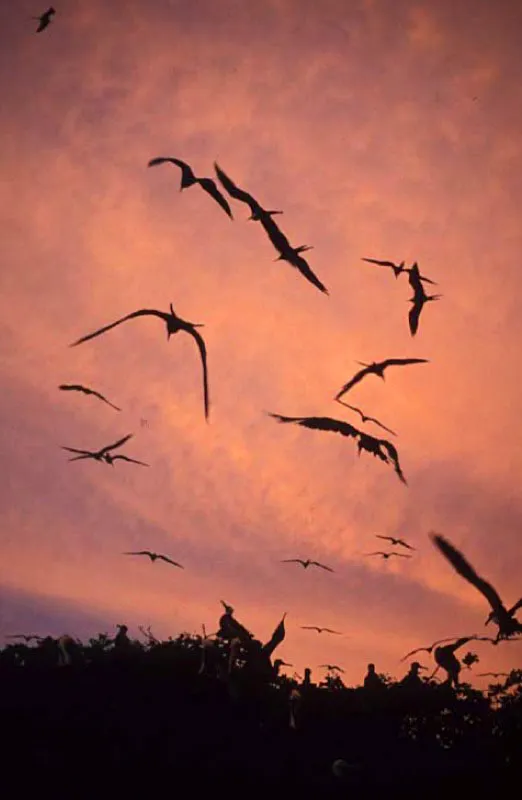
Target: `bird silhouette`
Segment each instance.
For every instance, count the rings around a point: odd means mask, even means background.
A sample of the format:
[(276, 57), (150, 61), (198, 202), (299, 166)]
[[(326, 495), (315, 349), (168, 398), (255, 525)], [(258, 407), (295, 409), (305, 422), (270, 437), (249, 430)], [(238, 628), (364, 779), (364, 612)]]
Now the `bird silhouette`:
[(328, 295), (328, 290), (311, 269), (306, 260), (302, 257), (301, 253), (314, 248), (310, 246), (305, 245), (295, 248), (288, 244), (280, 250), (280, 254), (275, 261), (283, 260), (290, 264), (300, 271), (302, 275), (322, 292)]
[(166, 556), (162, 554), (158, 554), (147, 550), (141, 551), (133, 551), (125, 552), (122, 554), (133, 555), (144, 555), (149, 557), (153, 564), (157, 559), (162, 560), (179, 568), (184, 569), (182, 565)]
[(405, 554), (392, 551), (387, 553), (383, 551), (378, 551), (364, 554), (366, 556), (380, 556), (385, 559), (389, 559), (392, 556), (407, 558), (411, 558), (412, 556)]
[(502, 677), (509, 677), (510, 673), (502, 672), (488, 672), (484, 673), (478, 673), (477, 676), (484, 677), (490, 676), (495, 678)]
[(214, 166), (217, 176), (224, 187), (231, 197), (245, 203), (249, 206), (251, 213), (249, 220), (260, 221), (266, 215), (271, 216), (284, 213), (282, 211), (274, 210), (265, 210), (251, 194), (239, 188), (219, 166), (215, 161)]
[(331, 629), (325, 627), (311, 626), (301, 626), (302, 629), (310, 630), (314, 630), (318, 632), (319, 634), (323, 632), (326, 632), (332, 634), (338, 635), (342, 635), (341, 633)]
[(298, 563), (302, 565), (304, 569), (307, 569), (310, 565), (314, 565), (331, 572), (335, 572), (333, 569), (318, 562), (308, 559), (305, 560), (297, 558), (298, 559), (288, 559), (280, 560), (284, 563)]
[(146, 466), (150, 466), (125, 456), (113, 456), (110, 451), (120, 447), (130, 439), (133, 435), (129, 434), (116, 442), (97, 451), (92, 451), (66, 447), (62, 447), (62, 449), (78, 454), (80, 454), (75, 457), (68, 460), (73, 461), (91, 458), (98, 461), (110, 464), (117, 458)]
[(336, 671), (344, 673), (346, 671), (337, 665), (323, 664), (318, 666), (321, 668), (325, 668), (329, 671)]
[[(384, 260), (379, 260), (368, 258), (362, 258), (361, 260), (374, 264), (386, 267), (390, 267), (393, 271), (396, 279), (403, 272), (411, 274), (413, 267), (409, 268), (405, 267), (405, 261), (403, 261), (398, 265), (393, 262)], [(419, 279), (424, 282), (429, 284), (436, 285), (436, 282), (419, 274)]]
[(473, 568), (461, 553), (444, 537), (439, 534), (431, 533), (430, 537), (435, 545), (457, 572), (477, 589), (488, 601), (492, 609), (492, 613), (487, 621), (493, 620), (498, 625), (498, 634), (497, 639), (510, 637), (515, 633), (522, 632), (522, 624), (514, 616), (515, 612), (522, 607), (522, 597), (511, 609), (506, 609), (499, 595), (491, 585), (477, 574)]
[(83, 393), (87, 395), (92, 395), (98, 398), (116, 410), (121, 412), (121, 408), (116, 406), (106, 399), (103, 395), (96, 391), (81, 385), (75, 385), (62, 384), (58, 388), (63, 391), (78, 391)]
[(39, 21), (39, 25), (36, 31), (36, 33), (40, 32), (47, 28), (51, 22), (56, 11), (52, 6), (48, 10), (41, 15), (36, 17), (31, 18)]
[(336, 399), (338, 403), (354, 411), (359, 414), (361, 418), (363, 423), (372, 422), (383, 429), (395, 436), (397, 435), (394, 431), (383, 424), (375, 418), (366, 415), (358, 408), (347, 403), (340, 399)]
[(214, 180), (210, 178), (197, 178), (190, 166), (183, 161), (179, 159), (168, 157), (157, 157), (152, 159), (148, 163), (148, 167), (156, 166), (166, 163), (171, 163), (179, 167), (182, 173), (181, 178), (180, 191), (192, 186), (198, 184), (216, 201), (230, 218), (233, 219), (232, 211), (226, 199), (219, 190)]
[[(453, 636), (438, 640), (431, 645), (427, 647), (420, 647), (410, 652), (400, 659), (401, 662), (421, 651), (425, 651), (431, 654), (433, 648), (442, 643), (451, 641), (455, 641), (458, 637)], [(478, 638), (476, 637), (464, 637), (467, 639)]]
[(378, 535), (377, 533), (376, 538), (381, 538), (382, 540), (386, 540), (391, 542), (393, 546), (401, 545), (406, 548), (412, 550), (416, 549), (410, 545), (403, 540), (399, 538), (388, 536)]
[(385, 380), (384, 372), (387, 367), (394, 366), (404, 366), (409, 364), (422, 363), (428, 363), (428, 359), (410, 358), (401, 359), (397, 358), (391, 358), (380, 362), (372, 362), (370, 365), (363, 362), (356, 362), (365, 368), (359, 371), (351, 378), (349, 382), (345, 384), (335, 397), (334, 399), (338, 400), (354, 386), (358, 383), (367, 375), (374, 374)]
[(409, 314), (409, 324), (411, 335), (414, 336), (418, 329), (420, 314), (425, 303), (431, 301), (439, 300), (443, 295), (427, 295), (423, 288), (417, 264), (415, 263), (410, 272), (408, 278), (414, 293), (409, 302), (413, 304)]
[(199, 323), (192, 323), (182, 319), (175, 312), (172, 303), (170, 305), (170, 313), (160, 311), (153, 309), (141, 309), (131, 313), (104, 327), (79, 339), (69, 346), (76, 346), (100, 335), (128, 320), (143, 316), (154, 316), (164, 321), (167, 327), (167, 339), (178, 332), (183, 331), (191, 335), (195, 340), (199, 350), (201, 358), (203, 370), (204, 403), (205, 411), (205, 416), (208, 421), (209, 409), (209, 400), (207, 366), (207, 355), (205, 343), (202, 337), (196, 328), (204, 326)]

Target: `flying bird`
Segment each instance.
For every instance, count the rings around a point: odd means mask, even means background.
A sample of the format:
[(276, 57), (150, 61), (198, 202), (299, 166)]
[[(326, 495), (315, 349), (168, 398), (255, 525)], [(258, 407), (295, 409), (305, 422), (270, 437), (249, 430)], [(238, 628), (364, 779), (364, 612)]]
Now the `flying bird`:
[(314, 565), (331, 572), (335, 572), (333, 569), (318, 562), (308, 559), (305, 560), (301, 559), (283, 559), (281, 563), (298, 563), (302, 565), (304, 569), (307, 569), (310, 565)]
[(522, 624), (514, 616), (515, 612), (522, 607), (522, 597), (511, 609), (506, 609), (499, 595), (491, 585), (477, 574), (473, 568), (461, 553), (443, 536), (431, 533), (430, 536), (434, 544), (450, 563), (457, 572), (477, 589), (488, 601), (492, 609), (488, 622), (492, 619), (498, 626), (498, 639), (511, 637), (514, 633), (522, 632)]
[(120, 447), (130, 439), (133, 435), (129, 434), (116, 442), (97, 451), (82, 450), (68, 447), (61, 447), (69, 452), (79, 454), (68, 460), (73, 461), (91, 458), (95, 460), (109, 464), (112, 464), (116, 458), (147, 466), (150, 466), (125, 456), (119, 455), (115, 456), (110, 453), (110, 451)]
[(410, 358), (401, 359), (397, 358), (393, 358), (378, 362), (373, 362), (370, 364), (356, 361), (365, 368), (356, 373), (343, 387), (333, 399), (338, 400), (354, 386), (358, 383), (367, 375), (374, 374), (385, 380), (384, 370), (390, 366), (404, 366), (409, 364), (422, 363), (428, 363), (428, 359)]
[(96, 391), (81, 385), (72, 385), (64, 384), (57, 387), (63, 391), (78, 391), (83, 393), (87, 395), (92, 395), (98, 398), (116, 410), (121, 412), (121, 408), (116, 406), (106, 399), (103, 395)]
[(406, 548), (412, 550), (416, 549), (410, 545), (403, 540), (399, 538), (388, 536), (378, 535), (377, 533), (376, 538), (381, 538), (382, 540), (386, 540), (391, 542), (393, 546), (401, 545)]
[(478, 673), (477, 676), (484, 677), (490, 676), (495, 678), (502, 677), (509, 677), (510, 673), (502, 672), (488, 672), (484, 673)]
[(184, 569), (182, 565), (166, 556), (162, 554), (159, 554), (146, 550), (142, 551), (135, 551), (125, 552), (122, 554), (133, 555), (144, 555), (149, 557), (152, 563), (153, 563), (158, 559), (162, 560), (175, 566)]
[(360, 409), (345, 402), (340, 399), (337, 399), (337, 402), (346, 407), (354, 411), (359, 414), (361, 418), (363, 423), (372, 422), (383, 429), (395, 436), (397, 435), (394, 431), (383, 424), (375, 418), (365, 415)]
[(158, 157), (151, 159), (148, 163), (148, 167), (156, 166), (166, 163), (171, 163), (177, 166), (181, 169), (181, 178), (180, 191), (192, 186), (198, 184), (216, 201), (230, 218), (233, 219), (232, 211), (226, 199), (219, 190), (214, 180), (210, 178), (197, 178), (190, 166), (183, 161), (175, 158), (167, 157)]
[(249, 220), (260, 221), (266, 214), (270, 217), (277, 214), (282, 214), (282, 211), (274, 210), (266, 210), (256, 201), (254, 197), (247, 192), (239, 188), (223, 171), (215, 161), (214, 166), (217, 176), (224, 187), (231, 197), (245, 203), (249, 206), (251, 213)]
[(31, 18), (39, 21), (39, 25), (36, 31), (37, 33), (42, 31), (49, 26), (56, 11), (52, 6), (48, 10), (41, 15), (36, 17)]
[(318, 632), (319, 634), (323, 632), (327, 632), (332, 634), (341, 635), (343, 635), (341, 633), (328, 628), (315, 626), (301, 626), (302, 629), (310, 630), (314, 630)]
[(375, 552), (363, 554), (366, 556), (380, 556), (385, 559), (389, 559), (392, 556), (402, 557), (407, 558), (411, 558), (412, 556), (405, 554), (392, 551), (388, 553), (381, 551), (377, 551)]
[(425, 292), (421, 282), (420, 275), (416, 262), (410, 272), (408, 278), (414, 294), (409, 301), (413, 304), (409, 314), (409, 324), (411, 335), (414, 336), (418, 329), (420, 314), (425, 303), (431, 301), (439, 300), (443, 295), (427, 295)]
[[(458, 637), (449, 637), (439, 640), (438, 640), (431, 645), (427, 647), (420, 647), (410, 652), (400, 659), (401, 662), (421, 651), (425, 651), (431, 654), (433, 648), (442, 643), (452, 641), (458, 640)], [(473, 639), (478, 637), (464, 637), (467, 639)]]
[(294, 248), (288, 243), (284, 248), (280, 250), (280, 254), (276, 260), (284, 260), (299, 270), (304, 277), (321, 291), (327, 295), (329, 294), (328, 290), (311, 269), (306, 260), (302, 257), (301, 253), (314, 248), (310, 246), (305, 245)]
[[(405, 268), (405, 261), (402, 261), (398, 266), (394, 262), (383, 260), (379, 260), (368, 258), (362, 258), (361, 260), (378, 265), (386, 267), (390, 267), (394, 273), (396, 279), (403, 272), (410, 274), (413, 268)], [(423, 276), (419, 275), (420, 280), (430, 284), (435, 285), (437, 283)]]
[(204, 404), (205, 410), (205, 416), (208, 421), (209, 407), (208, 378), (207, 371), (207, 355), (205, 343), (202, 337), (196, 329), (204, 324), (196, 323), (192, 323), (182, 319), (176, 314), (171, 303), (170, 306), (170, 313), (160, 311), (153, 309), (141, 309), (131, 313), (119, 319), (115, 322), (105, 326), (98, 330), (81, 338), (69, 346), (76, 346), (98, 336), (128, 320), (143, 316), (154, 316), (164, 321), (167, 327), (167, 339), (178, 332), (183, 331), (191, 335), (194, 339), (198, 347), (202, 363), (203, 371)]
[(328, 671), (332, 671), (345, 672), (345, 670), (338, 666), (334, 665), (326, 664), (322, 664), (324, 665), (319, 665), (320, 668), (324, 668), (328, 670)]

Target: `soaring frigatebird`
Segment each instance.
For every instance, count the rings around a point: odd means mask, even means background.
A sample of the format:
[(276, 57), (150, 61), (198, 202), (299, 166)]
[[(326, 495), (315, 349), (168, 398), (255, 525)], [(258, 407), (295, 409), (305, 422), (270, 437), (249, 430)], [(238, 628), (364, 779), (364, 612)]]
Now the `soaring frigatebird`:
[(205, 414), (206, 419), (208, 420), (209, 406), (206, 347), (203, 338), (196, 329), (203, 326), (203, 324), (185, 321), (176, 314), (171, 303), (170, 306), (170, 313), (160, 311), (153, 309), (141, 309), (131, 313), (111, 324), (107, 325), (96, 331), (81, 338), (69, 346), (75, 346), (98, 336), (128, 320), (143, 316), (154, 316), (159, 318), (164, 321), (167, 327), (167, 339), (178, 332), (183, 331), (191, 335), (196, 342), (200, 353), (203, 369), (204, 398)]
[[(394, 273), (396, 279), (403, 272), (411, 274), (413, 267), (409, 268), (405, 267), (405, 261), (403, 261), (398, 265), (393, 262), (384, 260), (379, 260), (368, 258), (362, 258), (361, 260), (378, 265), (386, 267), (390, 267)], [(420, 280), (430, 284), (435, 285), (437, 283), (423, 276), (419, 275)]]
[[(431, 645), (427, 647), (420, 647), (410, 652), (400, 659), (401, 662), (421, 651), (425, 651), (431, 654), (433, 648), (442, 643), (451, 641), (455, 641), (457, 637), (453, 636), (438, 640)], [(468, 640), (469, 639), (477, 638), (478, 637), (464, 637)]]
[(310, 630), (314, 630), (318, 632), (319, 634), (323, 632), (327, 632), (331, 634), (339, 635), (343, 635), (341, 633), (325, 627), (311, 626), (301, 626), (302, 629)]
[(103, 395), (96, 391), (84, 386), (80, 385), (72, 385), (64, 384), (57, 387), (61, 390), (66, 391), (78, 391), (83, 393), (87, 395), (92, 395), (98, 398), (116, 410), (121, 411), (121, 408), (116, 406), (106, 399)]
[(488, 601), (493, 610), (486, 623), (492, 620), (498, 627), (498, 633), (497, 640), (501, 638), (508, 638), (515, 633), (522, 633), (522, 624), (514, 616), (515, 612), (522, 607), (522, 598), (509, 609), (505, 607), (499, 595), (493, 587), (476, 573), (474, 569), (460, 552), (444, 537), (438, 534), (431, 533), (430, 537), (435, 545), (457, 572), (477, 589)]
[(386, 540), (391, 542), (393, 546), (401, 545), (406, 548), (412, 550), (416, 549), (410, 545), (403, 540), (399, 538), (388, 536), (378, 535), (377, 533), (376, 538), (381, 538), (382, 540)]
[(122, 554), (133, 555), (144, 555), (149, 557), (152, 563), (153, 563), (158, 559), (162, 560), (175, 566), (184, 569), (182, 565), (174, 561), (168, 557), (162, 554), (159, 554), (146, 550), (142, 551), (135, 551), (125, 552)]
[(414, 293), (409, 302), (413, 304), (409, 314), (409, 325), (412, 337), (416, 334), (418, 327), (420, 314), (424, 305), (426, 302), (438, 300), (443, 295), (427, 295), (423, 288), (417, 264), (416, 262), (411, 269), (408, 278)]
[(319, 665), (320, 668), (324, 668), (330, 671), (336, 671), (344, 673), (345, 671), (344, 669), (336, 665), (325, 664)]
[(233, 219), (232, 211), (226, 199), (219, 190), (214, 180), (210, 178), (197, 178), (189, 165), (179, 159), (168, 157), (157, 157), (152, 159), (148, 163), (148, 167), (159, 165), (166, 163), (171, 163), (177, 166), (181, 169), (182, 173), (180, 188), (181, 191), (195, 184), (199, 184), (222, 208), (231, 219)]
[(33, 17), (31, 18), (39, 21), (39, 25), (36, 31), (37, 33), (43, 31), (47, 27), (48, 27), (51, 22), (53, 17), (56, 12), (54, 8), (51, 6), (48, 10), (41, 15), (37, 17)]
[(252, 195), (238, 187), (219, 166), (215, 161), (214, 166), (217, 175), (220, 181), (230, 196), (248, 205), (252, 215), (247, 219), (255, 221), (260, 221), (266, 214), (270, 217), (277, 214), (282, 214), (282, 211), (274, 210), (265, 210)]
[(298, 563), (302, 565), (304, 569), (307, 569), (310, 565), (314, 565), (331, 572), (335, 572), (333, 569), (318, 562), (308, 559), (305, 560), (301, 559), (283, 559), (281, 563)]
[(392, 551), (390, 552), (377, 551), (375, 552), (363, 554), (366, 556), (380, 556), (385, 559), (389, 559), (392, 556), (402, 557), (407, 558), (411, 558), (412, 556)]
[(119, 459), (146, 466), (150, 466), (143, 462), (121, 455), (114, 456), (109, 452), (125, 444), (134, 434), (129, 434), (116, 442), (97, 451), (90, 451), (67, 447), (61, 447), (69, 452), (80, 454), (75, 457), (68, 460), (73, 461), (91, 458), (98, 461), (113, 465), (114, 460)]
[(484, 677), (489, 676), (497, 678), (500, 677), (509, 677), (510, 673), (502, 672), (489, 672), (485, 673), (478, 673), (477, 676)]
[(392, 358), (379, 362), (372, 362), (371, 364), (355, 361), (365, 368), (356, 373), (343, 387), (334, 398), (337, 401), (354, 386), (358, 383), (367, 375), (374, 374), (385, 380), (384, 372), (387, 367), (392, 366), (404, 366), (409, 364), (422, 363), (428, 363), (428, 359), (410, 358)]
[(395, 436), (397, 435), (394, 431), (383, 424), (375, 418), (365, 415), (359, 408), (346, 403), (340, 399), (336, 399), (338, 403), (358, 413), (361, 418), (363, 423), (368, 422), (372, 422), (383, 429)]

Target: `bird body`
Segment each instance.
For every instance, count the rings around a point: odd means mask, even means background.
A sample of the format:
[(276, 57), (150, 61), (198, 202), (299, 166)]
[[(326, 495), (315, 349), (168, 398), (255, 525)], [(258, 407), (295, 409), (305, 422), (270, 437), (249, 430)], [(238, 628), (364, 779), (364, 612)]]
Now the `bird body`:
[(331, 572), (335, 571), (329, 567), (322, 564), (316, 561), (308, 559), (305, 560), (301, 559), (284, 559), (281, 563), (298, 563), (302, 565), (304, 569), (307, 569), (309, 566), (314, 565)]
[(181, 178), (180, 191), (198, 183), (220, 206), (231, 219), (233, 219), (232, 211), (226, 199), (217, 187), (215, 181), (210, 178), (200, 178), (196, 177), (191, 167), (185, 162), (179, 159), (168, 157), (158, 157), (151, 159), (148, 163), (148, 167), (156, 166), (166, 163), (171, 163), (177, 166), (181, 169)]
[(170, 312), (164, 312), (153, 309), (141, 309), (130, 313), (114, 322), (103, 327), (94, 332), (87, 335), (74, 342), (69, 346), (76, 346), (84, 342), (96, 337), (129, 320), (144, 316), (154, 316), (162, 320), (166, 324), (167, 330), (167, 339), (180, 331), (184, 331), (193, 337), (198, 347), (202, 363), (203, 371), (204, 404), (205, 408), (205, 416), (208, 421), (209, 407), (208, 378), (207, 371), (207, 355), (205, 343), (202, 337), (196, 328), (204, 326), (199, 323), (192, 323), (184, 320), (176, 314), (171, 303), (170, 306)]
[(391, 358), (380, 362), (373, 362), (369, 365), (362, 362), (356, 362), (365, 368), (356, 373), (342, 388), (334, 398), (337, 401), (366, 376), (372, 373), (385, 380), (384, 371), (390, 366), (404, 366), (409, 364), (422, 363), (428, 363), (428, 359), (410, 358)]
[(56, 11), (52, 6), (48, 10), (38, 17), (34, 17), (32, 18), (39, 21), (39, 25), (36, 31), (37, 34), (42, 31), (49, 26)]
[(395, 546), (400, 545), (406, 548), (412, 550), (416, 549), (410, 545), (403, 540), (395, 537), (379, 535), (377, 533), (376, 538), (381, 538), (379, 539), (390, 541), (394, 547)]
[(80, 385), (75, 385), (61, 384), (58, 388), (63, 391), (78, 391), (83, 393), (87, 395), (92, 395), (98, 398), (116, 410), (121, 412), (121, 409), (110, 402), (100, 393), (87, 387)]
[(146, 550), (142, 551), (134, 551), (126, 552), (123, 554), (132, 555), (144, 555), (149, 557), (152, 563), (159, 559), (164, 561), (179, 568), (184, 569), (182, 565), (174, 561), (168, 557), (162, 554), (159, 554)]
[(377, 552), (367, 553), (363, 555), (370, 556), (380, 556), (385, 559), (389, 559), (392, 556), (407, 558), (411, 558), (411, 556), (405, 554), (392, 551), (391, 552), (375, 551)]
[(422, 309), (426, 302), (438, 300), (443, 295), (427, 295), (423, 288), (417, 264), (415, 262), (408, 276), (410, 285), (413, 290), (413, 295), (409, 301), (413, 304), (409, 314), (409, 324), (411, 335), (414, 336), (418, 329), (419, 320)]

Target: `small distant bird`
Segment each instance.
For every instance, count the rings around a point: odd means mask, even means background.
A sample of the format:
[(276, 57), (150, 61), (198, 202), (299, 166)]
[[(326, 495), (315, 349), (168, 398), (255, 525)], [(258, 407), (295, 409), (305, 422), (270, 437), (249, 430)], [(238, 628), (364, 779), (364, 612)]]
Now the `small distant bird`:
[(329, 671), (336, 671), (344, 673), (346, 671), (339, 666), (327, 664), (322, 664), (324, 665), (319, 665), (320, 668), (324, 668), (328, 670)]
[(314, 630), (318, 632), (319, 634), (323, 632), (327, 632), (331, 634), (342, 635), (341, 633), (328, 628), (315, 626), (301, 626), (302, 629), (310, 630)]
[(79, 385), (70, 385), (64, 384), (57, 387), (63, 391), (78, 391), (83, 393), (87, 395), (92, 395), (98, 398), (116, 410), (121, 411), (121, 408), (116, 406), (106, 399), (103, 395), (98, 392), (86, 387)]
[(514, 616), (515, 612), (522, 607), (522, 597), (511, 609), (506, 609), (499, 595), (491, 585), (477, 574), (473, 568), (461, 553), (443, 536), (431, 533), (430, 537), (435, 545), (457, 572), (477, 589), (488, 601), (493, 611), (486, 622), (493, 621), (498, 627), (498, 634), (497, 639), (510, 637), (515, 633), (522, 633), (522, 624)]
[(333, 399), (338, 400), (366, 376), (373, 373), (385, 381), (384, 371), (388, 366), (404, 366), (409, 364), (422, 363), (428, 363), (428, 359), (410, 358), (401, 359), (397, 358), (393, 358), (378, 362), (372, 362), (370, 365), (363, 362), (356, 362), (365, 368), (355, 374), (343, 387)]
[(48, 27), (51, 22), (53, 17), (56, 12), (54, 8), (50, 7), (48, 10), (41, 15), (36, 17), (31, 18), (39, 21), (39, 25), (36, 31), (37, 33), (43, 31), (47, 27)]
[(27, 643), (33, 641), (37, 641), (39, 642), (43, 640), (43, 637), (36, 635), (14, 634), (12, 635), (7, 635), (6, 639), (7, 638), (11, 638), (16, 639), (14, 638), (23, 639)]
[[(441, 640), (438, 640), (431, 645), (427, 647), (420, 647), (410, 652), (400, 659), (401, 662), (421, 651), (425, 651), (431, 654), (432, 650), (439, 644), (446, 642), (458, 640), (458, 637), (448, 637)], [(476, 638), (478, 637), (466, 637), (465, 636), (466, 640)]]
[(166, 163), (171, 163), (179, 167), (182, 173), (180, 191), (192, 186), (198, 184), (216, 201), (230, 218), (233, 219), (232, 211), (226, 199), (219, 190), (214, 180), (210, 178), (197, 178), (189, 165), (179, 159), (168, 157), (158, 157), (151, 159), (148, 163), (148, 167), (159, 165)]
[(509, 677), (510, 673), (502, 672), (488, 672), (484, 673), (478, 673), (477, 676), (484, 677), (490, 676), (495, 678), (502, 677)]
[(411, 558), (412, 556), (392, 551), (390, 552), (377, 551), (375, 552), (363, 554), (366, 556), (380, 556), (385, 559), (389, 559), (392, 556), (408, 558)]
[(462, 662), (467, 668), (471, 668), (471, 666), (479, 661), (479, 659), (478, 655), (470, 651), (470, 652), (466, 653), (464, 657), (462, 658)]
[(121, 455), (113, 455), (109, 452), (121, 446), (129, 440), (133, 435), (129, 434), (116, 442), (97, 451), (90, 451), (67, 447), (61, 447), (69, 452), (80, 454), (75, 457), (68, 460), (71, 461), (75, 461), (89, 458), (112, 465), (115, 459), (119, 459), (146, 466), (150, 466), (143, 462)]
[[(361, 260), (378, 265), (392, 268), (396, 279), (403, 272), (410, 274), (413, 268), (405, 268), (405, 261), (402, 261), (398, 266), (393, 262), (389, 261), (385, 261), (367, 258), (362, 258)], [(420, 280), (429, 284), (436, 285), (436, 283), (428, 278), (423, 276), (419, 275)]]
[(425, 303), (431, 301), (439, 300), (443, 295), (427, 295), (422, 285), (418, 268), (416, 261), (409, 274), (408, 279), (414, 293), (409, 302), (413, 304), (409, 314), (409, 325), (412, 337), (416, 334), (418, 327), (420, 314)]
[(284, 213), (282, 211), (272, 210), (267, 210), (263, 209), (253, 196), (238, 187), (223, 171), (215, 161), (214, 166), (217, 175), (220, 181), (231, 197), (245, 203), (249, 206), (251, 213), (249, 220), (258, 221), (265, 215), (271, 216)]
[(141, 309), (131, 313), (111, 324), (107, 325), (96, 331), (81, 338), (69, 346), (76, 346), (98, 336), (128, 320), (143, 316), (154, 316), (159, 318), (164, 321), (167, 327), (167, 339), (178, 332), (183, 331), (191, 335), (195, 340), (199, 350), (203, 368), (204, 398), (205, 416), (208, 421), (209, 407), (207, 365), (207, 355), (205, 343), (202, 337), (196, 329), (204, 324), (196, 323), (192, 323), (182, 319), (176, 314), (171, 303), (170, 306), (170, 313), (160, 311), (153, 309)]
[(390, 536), (376, 535), (376, 538), (381, 538), (382, 540), (386, 540), (391, 542), (393, 546), (401, 545), (406, 548), (412, 550), (416, 549), (410, 545), (403, 540), (398, 538), (392, 537)]
[(182, 565), (174, 561), (167, 556), (146, 550), (142, 551), (135, 551), (125, 552), (122, 554), (133, 555), (144, 555), (149, 557), (152, 563), (153, 563), (158, 559), (162, 560), (175, 566), (184, 569)]
[(333, 569), (318, 562), (308, 559), (305, 560), (301, 559), (283, 559), (281, 563), (298, 563), (302, 565), (304, 569), (307, 569), (310, 565), (314, 565), (331, 572), (335, 572)]
[(393, 430), (384, 425), (379, 421), (375, 418), (365, 415), (360, 409), (345, 402), (338, 398), (337, 402), (342, 405), (354, 411), (359, 414), (361, 418), (363, 423), (372, 422), (383, 429), (395, 436), (397, 435)]

